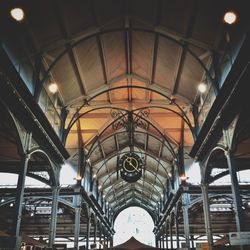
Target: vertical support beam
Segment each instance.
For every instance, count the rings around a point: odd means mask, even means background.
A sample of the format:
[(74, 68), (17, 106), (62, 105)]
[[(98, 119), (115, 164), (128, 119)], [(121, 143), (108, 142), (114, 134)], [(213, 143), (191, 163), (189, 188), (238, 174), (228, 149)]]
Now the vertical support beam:
[(89, 243), (90, 233), (91, 221), (91, 217), (87, 218), (87, 225), (86, 240), (86, 250), (89, 250)]
[(157, 248), (159, 247), (158, 240), (158, 235), (155, 234), (155, 244)]
[(110, 247), (113, 247), (113, 235), (111, 235), (110, 242)]
[(81, 207), (77, 207), (76, 209), (75, 207), (75, 220), (74, 235), (74, 249), (78, 249), (79, 247), (79, 243), (80, 227), (81, 211)]
[(230, 144), (231, 146), (229, 134), (228, 130), (223, 130), (225, 140), (228, 147), (228, 151), (225, 151), (225, 155), (227, 162), (230, 176), (231, 180), (232, 188), (233, 204), (234, 206), (236, 223), (237, 231), (239, 232), (244, 231), (244, 227), (245, 225), (244, 220), (244, 216), (242, 206), (243, 206), (241, 197), (240, 192), (239, 184), (237, 176), (236, 165), (235, 167), (234, 157), (230, 149)]
[[(25, 181), (28, 165), (28, 163), (30, 156), (26, 154), (27, 155), (23, 155), (21, 163), (22, 167), (18, 177), (17, 190), (15, 202), (15, 211), (13, 223), (13, 230), (12, 234), (19, 238), (20, 234), (20, 229), (22, 213), (22, 206), (24, 198), (24, 195)], [(16, 249), (19, 249), (19, 243), (17, 239), (16, 242)]]
[(170, 228), (170, 248), (173, 249), (173, 230), (172, 223), (172, 219), (171, 217), (169, 226)]
[(189, 250), (190, 248), (190, 234), (189, 221), (188, 212), (190, 200), (189, 194), (187, 193), (183, 193), (182, 198), (182, 202), (183, 216), (184, 226), (184, 230), (186, 242), (186, 246)]
[(27, 133), (25, 136), (24, 146), (24, 150), (25, 150), (23, 157), (22, 155), (20, 170), (18, 177), (17, 188), (15, 203), (14, 212), (13, 224), (12, 235), (16, 236), (15, 249), (19, 249), (20, 247), (18, 238), (20, 237), (20, 229), (22, 214), (22, 206), (24, 198), (24, 194), (25, 182), (28, 166), (29, 158), (30, 160), (30, 155), (28, 154), (30, 146), (31, 139), (32, 137), (32, 133)]
[(242, 207), (243, 206), (241, 197), (240, 192), (239, 185), (237, 177), (237, 173), (235, 167), (235, 163), (233, 159), (233, 156), (230, 150), (224, 152), (226, 157), (229, 170), (230, 178), (231, 178), (232, 190), (233, 202), (234, 206), (236, 223), (237, 231), (239, 232), (244, 231), (244, 217)]
[(195, 248), (194, 243), (194, 235), (191, 235), (191, 247), (194, 248)]
[(210, 207), (209, 203), (208, 190), (208, 184), (206, 183), (202, 183), (201, 188), (202, 192), (203, 204), (203, 208), (205, 224), (207, 238), (208, 242), (209, 250), (212, 250), (213, 248), (213, 236), (211, 224)]
[[(99, 234), (99, 245), (102, 244), (102, 226), (100, 223)], [(100, 247), (99, 246), (99, 248), (100, 248)]]
[(178, 211), (175, 217), (175, 224), (176, 238), (176, 247), (179, 248), (180, 247), (179, 236), (179, 231), (178, 216)]
[(59, 187), (53, 187), (52, 190), (52, 202), (51, 219), (49, 229), (49, 247), (52, 247), (54, 243), (56, 235), (56, 229), (57, 219), (58, 201), (59, 191)]
[(168, 249), (168, 221), (166, 224), (166, 230), (165, 228), (166, 232), (166, 249)]
[(97, 232), (97, 222), (95, 222), (94, 229), (94, 244), (96, 244)]
[[(78, 249), (79, 247), (79, 238), (80, 234), (81, 216), (81, 201), (82, 203), (81, 195), (76, 194), (73, 198), (73, 201), (75, 209), (75, 219), (74, 236), (74, 249)], [(80, 183), (79, 186), (76, 187), (74, 191), (76, 192), (80, 192)]]

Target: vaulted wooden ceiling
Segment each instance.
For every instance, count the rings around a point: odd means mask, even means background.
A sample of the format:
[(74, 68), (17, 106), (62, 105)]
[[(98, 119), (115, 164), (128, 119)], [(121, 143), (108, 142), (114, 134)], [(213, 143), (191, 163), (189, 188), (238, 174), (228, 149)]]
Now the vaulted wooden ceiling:
[[(212, 67), (213, 56), (223, 54), (226, 45), (225, 37), (226, 27), (222, 20), (225, 12), (231, 6), (228, 1), (199, 1), (193, 0), (159, 1), (131, 1), (127, 0), (89, 1), (46, 0), (38, 1), (27, 0), (20, 2), (25, 11), (25, 20), (19, 28), (15, 27), (19, 32), (27, 32), (30, 39), (26, 46), (27, 54), (32, 60), (41, 55), (47, 76), (44, 80), (45, 89), (50, 79), (58, 83), (61, 103), (69, 112), (66, 122), (66, 129), (76, 111), (81, 117), (71, 127), (66, 142), (66, 147), (71, 155), (69, 161), (74, 165), (78, 162), (79, 133), (94, 172), (110, 205), (114, 210), (118, 209), (134, 200), (141, 202), (152, 211), (159, 200), (175, 163), (179, 146), (183, 143), (187, 155), (194, 142), (192, 107), (199, 98), (197, 90), (198, 84), (207, 79), (206, 71)], [(143, 158), (146, 170), (142, 178), (137, 183), (127, 184), (116, 176), (117, 159), (128, 150), (129, 140), (124, 124), (117, 124), (122, 118), (126, 119), (128, 112), (132, 112), (135, 126), (134, 137), (134, 151)]]

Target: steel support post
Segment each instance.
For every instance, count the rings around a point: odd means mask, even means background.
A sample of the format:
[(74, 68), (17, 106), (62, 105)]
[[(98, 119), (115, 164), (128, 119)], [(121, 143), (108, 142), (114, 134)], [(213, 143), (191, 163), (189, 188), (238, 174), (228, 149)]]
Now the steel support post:
[[(73, 198), (73, 202), (75, 209), (75, 218), (74, 235), (74, 249), (78, 249), (79, 247), (79, 238), (80, 234), (81, 216), (81, 196), (79, 195), (75, 195)], [(74, 190), (80, 192), (80, 185), (79, 187)]]
[(59, 191), (59, 187), (53, 187), (52, 190), (52, 200), (51, 217), (49, 229), (49, 247), (52, 247), (54, 243), (56, 235), (56, 229), (57, 219), (58, 203)]
[(244, 231), (244, 218), (242, 206), (243, 206), (241, 197), (240, 192), (239, 186), (236, 169), (235, 168), (235, 164), (232, 154), (229, 149), (228, 151), (225, 151), (225, 154), (227, 161), (230, 177), (231, 178), (233, 202), (234, 206), (236, 223), (237, 231), (239, 232)]
[(208, 244), (209, 248), (207, 249), (212, 250), (213, 248), (213, 234), (211, 224), (210, 207), (208, 193), (208, 184), (202, 183), (201, 186), (203, 202), (203, 209), (205, 225), (206, 232), (207, 236)]
[(231, 146), (229, 131), (227, 130), (223, 130), (224, 137), (227, 145), (228, 149), (225, 153), (226, 161), (227, 159), (228, 168), (231, 180), (232, 188), (233, 203), (235, 212), (236, 225), (238, 233), (239, 232), (244, 231), (244, 216), (242, 208), (243, 205), (242, 202), (239, 185), (238, 181), (236, 168), (234, 160), (234, 157), (230, 149), (230, 144)]
[(170, 248), (173, 249), (173, 230), (171, 220), (169, 225), (170, 229)]
[(165, 228), (166, 232), (166, 249), (168, 249), (168, 223), (166, 223), (166, 230)]
[(194, 235), (189, 236), (191, 237), (191, 247), (194, 248), (195, 248), (194, 243)]
[(90, 232), (91, 222), (91, 218), (89, 218), (91, 217), (87, 218), (87, 225), (86, 240), (86, 250), (90, 249), (89, 248), (89, 244)]
[(155, 244), (158, 249), (159, 246), (158, 241), (158, 237), (159, 236), (155, 235)]
[(79, 243), (80, 227), (81, 212), (81, 208), (80, 207), (76, 207), (78, 208), (75, 208), (75, 219), (74, 234), (74, 249), (78, 249), (79, 247)]
[(183, 193), (182, 198), (182, 202), (183, 216), (184, 226), (184, 230), (186, 242), (186, 246), (189, 250), (190, 248), (190, 236), (189, 219), (188, 210), (189, 208), (190, 198), (188, 193)]
[(96, 244), (97, 232), (97, 223), (95, 223), (94, 228), (94, 244)]
[(110, 242), (110, 247), (113, 247), (113, 235), (111, 235)]
[(180, 247), (179, 236), (179, 228), (178, 219), (178, 215), (176, 215), (175, 218), (175, 224), (176, 238), (176, 247), (179, 248)]
[[(30, 158), (31, 157), (27, 154), (22, 157), (21, 166), (22, 164), (21, 170), (18, 176), (17, 189), (15, 203), (15, 211), (13, 223), (13, 232), (11, 233), (17, 237), (21, 236), (20, 235), (20, 229), (22, 214), (22, 206), (24, 198), (24, 195), (25, 181), (28, 165), (28, 163)], [(16, 244), (15, 248), (18, 249), (20, 248), (18, 240), (16, 240)]]
[(99, 247), (100, 249), (100, 244), (102, 244), (102, 227), (100, 224), (99, 237)]

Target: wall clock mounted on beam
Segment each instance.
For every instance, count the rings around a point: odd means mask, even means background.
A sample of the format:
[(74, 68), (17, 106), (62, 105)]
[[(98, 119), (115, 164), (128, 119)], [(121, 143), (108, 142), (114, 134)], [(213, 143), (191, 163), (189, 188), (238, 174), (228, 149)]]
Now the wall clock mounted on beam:
[(142, 174), (143, 163), (141, 157), (136, 154), (132, 152), (131, 152), (123, 155), (119, 160), (118, 164), (120, 171), (120, 172), (122, 179), (130, 183), (135, 182), (141, 178)]

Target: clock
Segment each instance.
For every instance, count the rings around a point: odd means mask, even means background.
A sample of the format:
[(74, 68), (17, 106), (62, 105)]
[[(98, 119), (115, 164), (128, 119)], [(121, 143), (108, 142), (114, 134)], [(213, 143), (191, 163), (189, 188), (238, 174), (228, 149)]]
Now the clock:
[(142, 159), (136, 154), (132, 152), (124, 155), (120, 158), (118, 164), (120, 170), (121, 178), (130, 183), (135, 182), (140, 179), (141, 175), (142, 177), (142, 172), (143, 164)]

